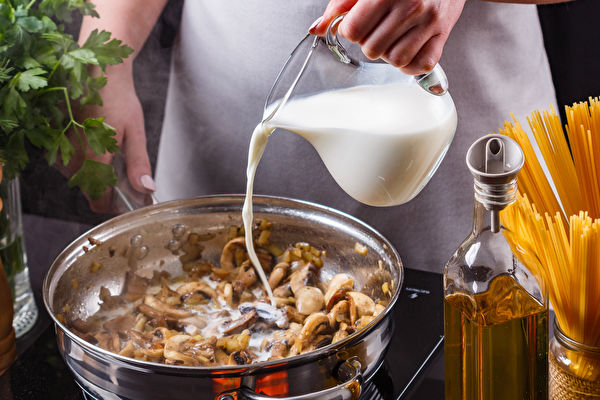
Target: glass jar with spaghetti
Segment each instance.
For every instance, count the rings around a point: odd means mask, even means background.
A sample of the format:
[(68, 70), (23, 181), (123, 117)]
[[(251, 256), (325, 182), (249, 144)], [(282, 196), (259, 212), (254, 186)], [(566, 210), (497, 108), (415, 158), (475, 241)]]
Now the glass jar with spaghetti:
[(550, 375), (550, 400), (576, 400), (600, 399), (600, 345), (590, 346), (569, 338), (561, 329), (559, 325), (555, 320), (554, 329), (554, 336), (550, 342), (550, 365), (549, 369)]

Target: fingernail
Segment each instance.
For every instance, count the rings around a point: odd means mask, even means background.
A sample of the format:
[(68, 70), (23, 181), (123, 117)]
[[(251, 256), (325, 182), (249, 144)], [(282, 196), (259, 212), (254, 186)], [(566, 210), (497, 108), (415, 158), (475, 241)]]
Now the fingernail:
[(323, 19), (323, 16), (317, 18), (311, 25), (309, 29), (309, 33), (313, 33), (314, 29), (318, 26)]
[(153, 192), (156, 191), (156, 185), (154, 181), (150, 175), (143, 175), (140, 179), (141, 184), (144, 188)]

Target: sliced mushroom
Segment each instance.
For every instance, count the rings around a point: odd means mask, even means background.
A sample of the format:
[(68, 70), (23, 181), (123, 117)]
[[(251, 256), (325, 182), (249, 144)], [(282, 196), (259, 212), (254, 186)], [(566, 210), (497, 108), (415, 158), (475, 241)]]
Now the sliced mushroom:
[(243, 249), (245, 253), (245, 237), (238, 237), (229, 241), (224, 247), (221, 254), (220, 260), (220, 264), (221, 268), (231, 271), (236, 268), (235, 258), (236, 254), (236, 250)]
[(286, 298), (294, 296), (293, 295), (290, 285), (289, 284), (287, 285), (283, 285), (276, 288), (273, 291), (274, 296), (282, 298)]
[(294, 354), (298, 354), (302, 353), (305, 347), (309, 345), (312, 340), (321, 333), (329, 329), (329, 320), (326, 314), (320, 312), (311, 314), (307, 317), (300, 333), (290, 351)]
[(144, 330), (144, 328), (148, 320), (145, 314), (141, 313), (138, 313), (135, 320), (134, 329), (140, 331)]
[(105, 322), (102, 327), (111, 333), (118, 333), (125, 332), (129, 329), (134, 326), (135, 322), (135, 317), (132, 313), (128, 313), (114, 318)]
[(173, 307), (160, 301), (151, 295), (146, 295), (144, 298), (144, 303), (150, 307), (168, 316), (176, 318), (184, 318), (188, 317), (192, 314), (191, 312)]
[(115, 333), (114, 334), (107, 332), (103, 331), (93, 335), (97, 342), (96, 345), (102, 348), (112, 352), (120, 352), (121, 348), (119, 335)]
[(296, 303), (296, 308), (301, 314), (308, 315), (321, 310), (324, 306), (324, 298), (323, 294), (319, 288), (312, 286), (304, 286), (295, 291)]
[(327, 290), (324, 296), (325, 303), (328, 311), (340, 300), (345, 297), (345, 294), (353, 289), (354, 283), (353, 278), (346, 274), (342, 273), (333, 276), (327, 287)]
[(245, 314), (244, 314), (239, 318), (235, 320), (230, 320), (223, 323), (220, 328), (221, 332), (225, 334), (229, 334), (238, 333), (250, 327), (258, 318), (258, 314), (256, 310), (252, 310)]
[(233, 307), (233, 288), (230, 282), (221, 281), (217, 286), (217, 289), (218, 297), (224, 301), (229, 307)]
[(257, 280), (257, 276), (253, 266), (248, 263), (244, 263), (241, 267), (239, 272), (236, 278), (232, 283), (233, 290), (236, 294), (240, 295), (244, 290), (252, 286)]
[(143, 297), (146, 293), (147, 288), (149, 285), (149, 279), (137, 275), (134, 271), (130, 271), (126, 273), (125, 290), (124, 296), (125, 300), (132, 302)]
[(217, 292), (206, 283), (204, 282), (190, 282), (184, 284), (177, 288), (177, 292), (180, 296), (182, 302), (186, 304), (196, 305), (200, 304), (204, 304), (211, 301), (216, 301), (217, 297)]
[(285, 312), (288, 320), (291, 321), (302, 324), (304, 321), (306, 317), (304, 314), (299, 313), (297, 309), (295, 307), (291, 306), (284, 306), (283, 309)]
[(271, 359), (276, 359), (287, 356), (290, 348), (295, 342), (300, 335), (302, 329), (302, 325), (297, 323), (291, 322), (288, 329), (284, 330), (279, 330), (273, 333), (272, 337), (266, 345), (266, 350), (271, 352)]
[(259, 248), (256, 252), (257, 257), (261, 266), (262, 267), (264, 272), (267, 273), (271, 272), (273, 265), (273, 258), (271, 254)]
[[(140, 304), (137, 308), (139, 312), (145, 315), (150, 318), (147, 324), (157, 327), (166, 327), (170, 325), (177, 324), (178, 320), (172, 317), (168, 317), (163, 313), (145, 304)], [(142, 330), (144, 325), (143, 325), (137, 330)]]
[(282, 308), (287, 305), (291, 305), (295, 304), (295, 302), (293, 298), (289, 297), (284, 297), (286, 298), (274, 296), (274, 298), (275, 306), (278, 308)]
[(229, 364), (232, 365), (243, 365), (252, 363), (252, 359), (253, 359), (250, 355), (246, 350), (242, 350), (240, 351), (236, 351), (230, 354), (229, 359)]
[(171, 306), (173, 306), (181, 304), (180, 296), (177, 292), (170, 289), (168, 285), (168, 281), (164, 278), (161, 278), (161, 290), (154, 296), (159, 300)]
[(295, 271), (290, 275), (290, 288), (295, 295), (299, 289), (304, 286), (315, 286), (317, 281), (317, 275), (318, 269), (311, 263), (307, 263)]
[(215, 364), (218, 365), (227, 365), (229, 361), (229, 355), (223, 350), (219, 348), (215, 348)]
[(180, 249), (184, 254), (179, 257), (180, 261), (184, 264), (196, 260), (200, 258), (203, 250), (204, 250), (204, 246), (197, 240), (199, 234), (193, 233), (189, 233), (187, 240), (182, 243)]
[(332, 343), (332, 335), (327, 334), (325, 335), (317, 335), (312, 338), (308, 344), (303, 347), (302, 353), (304, 353), (323, 347)]
[(78, 331), (82, 333), (88, 333), (94, 330), (94, 326), (90, 322), (91, 318), (89, 318), (85, 321), (79, 318), (75, 318), (69, 322), (70, 327), (74, 328)]
[(163, 357), (164, 355), (164, 350), (161, 346), (156, 348), (148, 349), (139, 349), (147, 358), (148, 359), (159, 359)]
[(216, 268), (211, 262), (203, 260), (195, 260), (182, 264), (183, 270), (187, 271), (189, 276), (193, 280), (198, 280), (213, 271), (213, 268)]
[(288, 346), (286, 342), (282, 341), (277, 341), (275, 342), (270, 344), (266, 349), (271, 351), (271, 354), (268, 360), (270, 361), (273, 360), (278, 360), (286, 357), (288, 353)]
[(212, 267), (211, 269), (212, 273), (209, 278), (215, 281), (220, 281), (222, 280), (231, 281), (235, 279), (236, 273), (236, 269), (228, 270), (230, 269), (216, 267)]
[(185, 327), (187, 325), (196, 328), (196, 331), (200, 329), (202, 329), (207, 326), (207, 322), (206, 317), (205, 315), (193, 315), (186, 318), (180, 319), (180, 324), (184, 325), (184, 326), (186, 330), (190, 327)]
[(306, 337), (320, 333), (324, 330), (329, 329), (329, 320), (327, 317), (327, 315), (321, 312), (317, 312), (312, 314), (307, 317), (303, 325), (301, 333), (301, 337)]
[(376, 318), (376, 316), (370, 315), (366, 315), (362, 316), (356, 321), (354, 325), (356, 330), (359, 330), (363, 328)]
[(340, 329), (334, 333), (331, 343), (335, 343), (343, 339), (348, 336), (349, 336), (349, 333), (344, 329)]
[(217, 339), (216, 346), (223, 349), (227, 354), (237, 351), (244, 350), (248, 347), (250, 339), (250, 334), (248, 330), (244, 330), (242, 333), (234, 335), (227, 336)]
[(142, 332), (132, 329), (131, 329), (126, 332), (126, 336), (135, 344), (137, 351), (148, 358), (159, 358), (163, 356), (164, 343), (171, 335), (168, 329), (164, 328), (156, 328), (155, 330), (148, 332)]
[(273, 270), (270, 275), (268, 279), (269, 286), (274, 289), (278, 286), (285, 277), (290, 266), (290, 264), (286, 262), (280, 262), (274, 266)]
[(124, 300), (122, 296), (118, 295), (112, 295), (109, 289), (103, 286), (100, 289), (99, 298), (101, 301), (100, 308), (104, 311), (113, 309), (123, 304), (124, 304)]
[(328, 314), (327, 313), (331, 327), (336, 327), (339, 323), (344, 322), (350, 322), (349, 307), (349, 302), (346, 300), (338, 301)]
[(130, 341), (132, 340), (128, 341), (118, 354), (127, 357), (133, 357), (135, 348), (132, 341)]
[(244, 290), (239, 296), (239, 300), (241, 303), (248, 302), (252, 302), (256, 300), (256, 296), (251, 292), (247, 290)]
[(243, 314), (247, 313), (253, 310), (257, 312), (259, 318), (264, 321), (277, 326), (280, 328), (286, 328), (288, 324), (287, 314), (282, 310), (274, 307), (270, 304), (265, 302), (255, 302), (253, 303), (243, 303), (238, 306), (238, 310)]
[(194, 337), (187, 335), (174, 335), (165, 342), (164, 355), (166, 362), (171, 364), (192, 366), (209, 365), (214, 361), (214, 347), (205, 341), (197, 341)]
[(372, 316), (375, 311), (375, 304), (373, 300), (368, 296), (360, 292), (353, 291), (347, 293), (346, 296), (349, 302), (349, 306), (350, 318), (352, 325), (360, 318), (364, 316)]
[(170, 277), (170, 273), (166, 272), (168, 271), (163, 271), (153, 270), (152, 272), (152, 276), (149, 281), (149, 286), (158, 285), (159, 283), (164, 284), (168, 283), (167, 279)]

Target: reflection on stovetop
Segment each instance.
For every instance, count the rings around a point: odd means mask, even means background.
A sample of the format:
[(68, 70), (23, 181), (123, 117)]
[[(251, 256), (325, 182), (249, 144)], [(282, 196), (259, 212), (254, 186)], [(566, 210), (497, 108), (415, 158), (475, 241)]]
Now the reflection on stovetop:
[[(418, 386), (429, 363), (442, 348), (443, 320), (441, 275), (407, 269), (402, 292), (393, 314), (394, 325), (394, 335), (389, 347), (384, 363), (363, 387), (361, 399), (376, 400), (417, 399), (413, 392)], [(70, 374), (58, 352), (53, 328), (49, 326), (33, 344), (26, 343), (28, 347), (6, 374), (0, 377), (0, 398), (10, 400), (34, 400), (38, 399), (51, 400), (100, 400), (88, 393), (83, 393)], [(442, 398), (443, 392), (438, 395), (430, 398)]]

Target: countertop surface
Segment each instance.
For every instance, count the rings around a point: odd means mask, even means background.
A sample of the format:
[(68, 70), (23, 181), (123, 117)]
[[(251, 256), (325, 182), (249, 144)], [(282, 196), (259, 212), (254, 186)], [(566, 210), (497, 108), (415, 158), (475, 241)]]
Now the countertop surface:
[[(394, 339), (389, 347), (384, 366), (371, 380), (379, 391), (379, 397), (371, 397), (372, 390), (367, 390), (364, 397), (387, 399), (432, 399), (443, 398), (443, 382), (440, 377), (443, 326), (442, 285), (441, 275), (406, 268), (404, 285), (393, 315), (395, 324)], [(53, 326), (41, 302), (41, 285), (45, 272), (53, 259), (68, 243), (87, 230), (89, 226), (29, 215), (25, 215), (25, 230), (32, 286), (40, 312), (40, 316), (34, 328), (17, 342), (19, 357), (14, 365), (0, 379), (0, 399), (12, 400), (47, 399), (83, 399), (81, 392), (58, 352)]]

